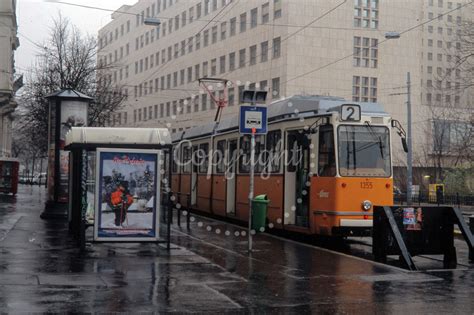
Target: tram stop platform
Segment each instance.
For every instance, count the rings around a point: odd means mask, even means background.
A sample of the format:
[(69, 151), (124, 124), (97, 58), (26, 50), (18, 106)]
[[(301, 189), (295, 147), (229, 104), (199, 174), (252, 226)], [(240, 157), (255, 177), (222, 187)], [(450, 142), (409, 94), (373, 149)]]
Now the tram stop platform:
[(398, 268), (264, 234), (254, 237), (254, 251), (250, 256), (247, 251), (247, 237), (242, 235), (243, 229), (195, 216), (189, 231), (183, 223), (181, 229), (174, 224), (172, 231), (172, 249), (154, 244), (92, 243), (84, 254), (80, 252), (70, 235), (65, 222), (44, 221), (39, 218), (44, 206), (45, 188), (20, 186), (17, 197), (0, 195), (0, 311), (10, 313), (29, 312), (95, 312), (114, 313), (118, 312), (211, 313), (351, 313), (402, 313), (409, 314), (457, 313), (468, 314), (474, 312), (474, 270), (462, 266), (455, 270), (411, 272)]

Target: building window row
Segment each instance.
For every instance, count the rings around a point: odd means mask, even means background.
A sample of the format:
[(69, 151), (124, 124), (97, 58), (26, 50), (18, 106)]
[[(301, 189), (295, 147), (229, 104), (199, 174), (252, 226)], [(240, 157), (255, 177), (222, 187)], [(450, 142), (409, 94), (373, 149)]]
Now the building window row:
[[(134, 123), (153, 119), (170, 118), (168, 117), (175, 118), (179, 115), (205, 111), (217, 108), (211, 98), (206, 93), (193, 98), (189, 97), (189, 98), (166, 102), (159, 104), (144, 107), (134, 110)], [(236, 87), (228, 87), (228, 97), (227, 95), (228, 106), (235, 106), (239, 96), (245, 88), (243, 85)], [(276, 77), (271, 80), (272, 91), (273, 98), (278, 98), (280, 95), (280, 78)], [(250, 84), (249, 88), (257, 88), (265, 91), (268, 87), (268, 80), (264, 80), (257, 83)], [(214, 91), (216, 97), (223, 97), (223, 90), (218, 91)]]
[[(237, 32), (242, 33), (257, 26), (259, 17), (258, 11), (260, 7), (261, 17), (260, 15), (261, 24), (265, 24), (269, 22), (270, 11), (270, 3), (268, 2), (259, 7), (250, 10), (250, 19), (247, 18), (247, 12), (240, 14), (239, 18), (234, 17), (227, 21), (222, 22), (218, 25), (212, 26), (211, 29), (204, 30), (201, 34), (196, 35), (196, 50), (213, 44), (217, 43), (219, 39), (222, 41), (237, 34)], [(194, 19), (194, 10), (191, 8), (188, 15), (185, 11), (173, 19), (164, 22), (159, 26), (135, 38), (135, 50), (138, 50), (165, 36), (178, 29), (181, 21), (181, 27), (186, 26), (186, 19), (190, 24)], [(281, 17), (281, 0), (273, 0), (273, 15), (274, 19)], [(187, 46), (192, 46), (192, 41), (188, 41)], [(226, 5), (223, 0), (223, 5)]]

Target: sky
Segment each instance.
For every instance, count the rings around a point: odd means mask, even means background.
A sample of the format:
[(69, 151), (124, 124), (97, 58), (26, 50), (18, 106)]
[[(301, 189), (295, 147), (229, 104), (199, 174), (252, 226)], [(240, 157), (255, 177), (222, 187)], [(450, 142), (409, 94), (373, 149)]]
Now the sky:
[[(18, 36), (20, 40), (20, 45), (15, 54), (15, 65), (17, 69), (17, 73), (25, 73), (34, 63), (35, 57), (38, 53), (38, 49), (32, 42), (39, 44), (44, 43), (47, 38), (54, 19), (58, 17), (59, 12), (70, 20), (70, 22), (83, 32), (95, 36), (97, 35), (99, 29), (111, 21), (111, 12), (91, 9), (57, 3), (53, 1), (37, 0), (17, 0)], [(139, 0), (62, 0), (60, 1), (83, 5), (98, 7), (106, 9), (115, 10), (125, 4), (135, 4)]]

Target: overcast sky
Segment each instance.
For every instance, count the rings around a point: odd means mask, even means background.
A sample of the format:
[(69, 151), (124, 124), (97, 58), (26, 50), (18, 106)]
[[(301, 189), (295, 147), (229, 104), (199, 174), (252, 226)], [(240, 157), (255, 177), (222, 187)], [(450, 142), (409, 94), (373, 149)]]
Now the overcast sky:
[[(83, 32), (96, 36), (99, 29), (110, 21), (111, 12), (103, 11), (56, 3), (50, 1), (38, 0), (17, 0), (18, 36), (20, 40), (20, 46), (17, 50), (15, 56), (17, 73), (24, 73), (27, 68), (30, 68), (33, 63), (38, 50), (29, 40), (39, 44), (43, 43), (48, 36), (49, 30), (53, 23), (53, 19), (57, 17), (59, 11), (65, 17), (69, 18), (72, 24), (78, 27)], [(118, 9), (122, 4), (134, 4), (139, 0), (61, 0), (61, 2), (65, 2), (114, 10)]]

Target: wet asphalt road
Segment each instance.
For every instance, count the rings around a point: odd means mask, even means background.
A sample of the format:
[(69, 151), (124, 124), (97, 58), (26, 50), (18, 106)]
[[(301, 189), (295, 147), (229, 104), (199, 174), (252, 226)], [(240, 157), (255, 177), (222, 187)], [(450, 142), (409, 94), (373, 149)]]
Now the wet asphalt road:
[(197, 217), (191, 225), (191, 231), (174, 226), (172, 236), (173, 249), (169, 252), (156, 244), (139, 244), (95, 243), (90, 245), (85, 253), (80, 253), (68, 233), (67, 223), (43, 221), (39, 217), (44, 205), (44, 188), (21, 186), (17, 197), (0, 195), (0, 311), (9, 313), (30, 312), (123, 312), (136, 313), (140, 312), (265, 313), (295, 313), (366, 314), (370, 313), (393, 314), (474, 314), (474, 270), (464, 266), (454, 271), (408, 272), (394, 267), (377, 264), (358, 258), (266, 235), (257, 236), (254, 243), (256, 250), (249, 256), (246, 250), (247, 243), (239, 228)]

